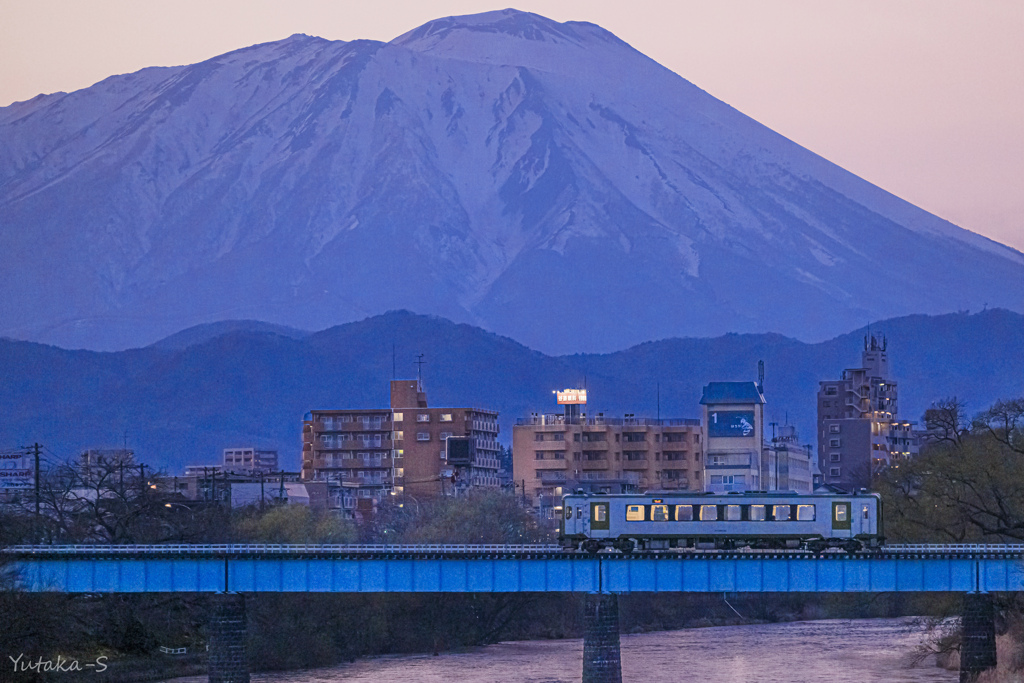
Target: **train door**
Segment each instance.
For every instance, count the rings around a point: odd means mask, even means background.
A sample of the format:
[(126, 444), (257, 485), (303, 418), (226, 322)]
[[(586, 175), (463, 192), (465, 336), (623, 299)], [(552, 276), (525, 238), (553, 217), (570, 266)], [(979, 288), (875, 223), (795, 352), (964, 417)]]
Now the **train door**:
[(850, 532), (852, 529), (852, 504), (847, 501), (834, 501), (832, 504), (832, 528), (834, 536), (847, 536), (851, 534), (835, 533), (837, 532)]
[(588, 524), (587, 535), (591, 536), (592, 532), (605, 532), (593, 534), (597, 536), (607, 536), (610, 527), (609, 522), (609, 502), (590, 502), (590, 514), (588, 518)]

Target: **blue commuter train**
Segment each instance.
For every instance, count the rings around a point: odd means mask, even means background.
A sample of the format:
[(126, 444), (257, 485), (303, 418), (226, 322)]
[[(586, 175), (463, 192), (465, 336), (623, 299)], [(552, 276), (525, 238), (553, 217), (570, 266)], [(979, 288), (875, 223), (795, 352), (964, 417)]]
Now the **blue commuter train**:
[(696, 492), (648, 492), (641, 494), (594, 494), (581, 492), (564, 495), (560, 527), (560, 540), (564, 548), (596, 552), (604, 548), (614, 548), (623, 552), (677, 548), (732, 549), (743, 547), (770, 549), (801, 548), (817, 553), (834, 546), (852, 553), (865, 548), (877, 549), (884, 543), (881, 498), (875, 493), (842, 494), (838, 493), (749, 492), (720, 494)]

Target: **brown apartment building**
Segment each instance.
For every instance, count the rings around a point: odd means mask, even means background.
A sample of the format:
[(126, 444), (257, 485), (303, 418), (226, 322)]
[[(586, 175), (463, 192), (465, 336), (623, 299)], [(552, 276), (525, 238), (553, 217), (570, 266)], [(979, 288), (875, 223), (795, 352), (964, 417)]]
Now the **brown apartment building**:
[(703, 490), (702, 433), (700, 419), (659, 419), (628, 416), (623, 418), (589, 417), (568, 409), (562, 414), (537, 414), (518, 420), (513, 429), (513, 474), (516, 488), (543, 517), (552, 518), (560, 507), (561, 495), (579, 488), (600, 492), (619, 492), (653, 490)]
[[(472, 487), (496, 488), (500, 487), (497, 411), (480, 408), (430, 408), (418, 380), (392, 380), (390, 408), (327, 410), (315, 410), (306, 415), (303, 428), (303, 454), (301, 480), (306, 481), (328, 481), (344, 486), (359, 498), (380, 500), (384, 495), (406, 493), (418, 496), (450, 495)], [(447, 461), (447, 439), (452, 436), (469, 437), (472, 447), (469, 465), (452, 466)]]
[(898, 419), (898, 385), (890, 376), (886, 341), (871, 336), (865, 339), (861, 367), (843, 370), (840, 379), (820, 382), (817, 398), (818, 430), (818, 460), (824, 482), (848, 490), (871, 487), (872, 476), (884, 468), (916, 455), (919, 448), (919, 435), (913, 422)]

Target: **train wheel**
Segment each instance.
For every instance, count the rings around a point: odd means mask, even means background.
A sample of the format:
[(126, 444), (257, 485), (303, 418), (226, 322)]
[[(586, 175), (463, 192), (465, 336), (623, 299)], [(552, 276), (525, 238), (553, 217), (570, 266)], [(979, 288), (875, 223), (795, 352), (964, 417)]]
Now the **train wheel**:
[(843, 543), (841, 547), (845, 551), (849, 554), (854, 554), (861, 550), (863, 546), (859, 541), (855, 540), (851, 540)]
[(595, 540), (588, 540), (584, 542), (582, 547), (584, 551), (592, 554), (596, 554), (600, 549), (600, 543)]
[(624, 539), (618, 542), (617, 547), (622, 553), (627, 554), (631, 553), (635, 549), (635, 544), (633, 540), (629, 539)]
[(806, 546), (809, 551), (815, 554), (821, 554), (827, 547), (827, 543), (823, 541), (819, 540), (814, 540), (807, 542)]

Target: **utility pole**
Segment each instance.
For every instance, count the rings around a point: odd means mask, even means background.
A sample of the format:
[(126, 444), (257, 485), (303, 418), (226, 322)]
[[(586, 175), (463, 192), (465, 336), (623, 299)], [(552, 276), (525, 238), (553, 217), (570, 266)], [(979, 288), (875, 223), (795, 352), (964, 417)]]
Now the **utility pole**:
[(40, 487), (40, 455), (41, 445), (37, 442), (30, 447), (34, 452), (34, 464), (35, 468), (34, 477), (35, 503), (35, 513), (37, 525), (38, 525), (40, 516), (40, 498), (41, 494)]

